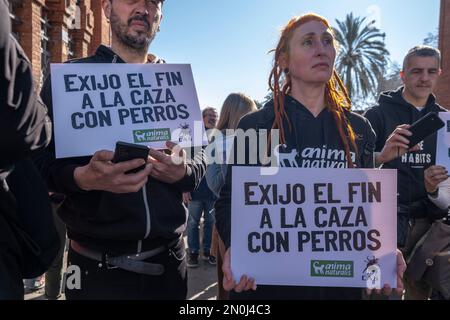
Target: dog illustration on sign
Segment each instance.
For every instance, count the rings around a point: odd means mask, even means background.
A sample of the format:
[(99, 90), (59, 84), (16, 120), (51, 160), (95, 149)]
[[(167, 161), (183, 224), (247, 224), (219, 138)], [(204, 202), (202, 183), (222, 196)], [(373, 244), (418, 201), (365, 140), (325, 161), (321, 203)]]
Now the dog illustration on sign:
[(381, 288), (381, 270), (379, 265), (378, 264), (378, 259), (374, 256), (370, 257), (369, 255), (365, 261), (366, 265), (366, 266), (363, 272), (362, 280), (366, 281), (367, 288), (372, 289), (376, 288), (377, 289)]
[(319, 274), (323, 275), (324, 273), (324, 269), (325, 265), (324, 264), (319, 266), (319, 262), (317, 261), (316, 260), (313, 264), (314, 272), (315, 274)]
[(146, 132), (143, 132), (141, 133), (136, 132), (134, 133), (137, 140), (141, 142), (145, 141), (146, 139)]

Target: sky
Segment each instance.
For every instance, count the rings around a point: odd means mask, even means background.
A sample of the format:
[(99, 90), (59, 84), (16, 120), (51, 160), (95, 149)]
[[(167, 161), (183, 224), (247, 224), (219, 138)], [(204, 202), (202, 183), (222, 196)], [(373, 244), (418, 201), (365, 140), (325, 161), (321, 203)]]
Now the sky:
[(354, 16), (368, 16), (368, 21), (376, 19), (379, 30), (386, 33), (386, 44), (391, 60), (401, 63), (406, 52), (415, 45), (422, 44), (428, 33), (436, 33), (439, 23), (439, 0), (260, 0), (166, 0), (163, 9), (163, 19), (160, 31), (150, 47), (151, 52), (165, 59), (167, 63), (181, 63), (191, 64), (201, 110), (210, 105), (220, 109), (228, 94), (234, 92), (242, 92), (259, 101), (263, 101), (268, 91), (268, 79), (273, 57), (268, 51), (275, 47), (278, 40), (279, 30), (294, 16), (312, 12), (322, 15), (335, 27), (335, 19), (343, 20), (347, 14), (353, 12)]

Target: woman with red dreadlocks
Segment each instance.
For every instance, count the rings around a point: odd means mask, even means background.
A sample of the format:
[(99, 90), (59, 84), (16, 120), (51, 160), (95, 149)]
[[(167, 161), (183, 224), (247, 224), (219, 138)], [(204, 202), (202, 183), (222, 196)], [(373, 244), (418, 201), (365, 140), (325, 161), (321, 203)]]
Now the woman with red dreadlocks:
[[(279, 166), (336, 168), (357, 167), (370, 168), (374, 166), (373, 155), (375, 135), (368, 121), (364, 118), (350, 111), (351, 102), (346, 89), (334, 68), (336, 54), (335, 41), (332, 29), (326, 19), (315, 14), (307, 14), (290, 20), (283, 30), (278, 44), (275, 50), (274, 65), (269, 77), (269, 84), (273, 94), (273, 100), (269, 102), (260, 111), (244, 116), (241, 120), (239, 126), (242, 130), (278, 129), (281, 142), (278, 146), (272, 141), (274, 153), (278, 155)], [(230, 291), (230, 299), (362, 299), (362, 290), (357, 288), (344, 288), (259, 285), (257, 289), (253, 278), (243, 275), (238, 284), (233, 280), (230, 265), (231, 201), (231, 170), (228, 170), (226, 182), (221, 191), (220, 198), (216, 203), (216, 226), (227, 249), (223, 262), (224, 288)], [(398, 287), (396, 291), (401, 292), (403, 287), (401, 279), (404, 269), (404, 259), (398, 255)], [(245, 148), (246, 159), (249, 159), (250, 147), (248, 143)], [(386, 286), (382, 293), (389, 294), (392, 289)], [(235, 149), (236, 155), (241, 151)]]

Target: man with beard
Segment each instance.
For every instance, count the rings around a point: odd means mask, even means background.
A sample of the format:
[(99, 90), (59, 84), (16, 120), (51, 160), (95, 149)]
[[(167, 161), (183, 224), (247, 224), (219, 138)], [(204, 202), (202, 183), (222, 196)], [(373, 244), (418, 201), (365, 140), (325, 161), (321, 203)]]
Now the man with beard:
[[(169, 153), (150, 149), (148, 162), (142, 170), (136, 173), (124, 174), (130, 170), (144, 165), (144, 160), (139, 159), (113, 164), (111, 161), (115, 152), (102, 150), (89, 157), (55, 159), (53, 143), (44, 154), (34, 160), (38, 163), (51, 191), (64, 194), (66, 198), (57, 212), (67, 226), (68, 236), (71, 240), (68, 256), (68, 271), (65, 291), (67, 299), (185, 299), (187, 292), (187, 280), (184, 244), (181, 237), (185, 229), (187, 214), (182, 202), (182, 193), (194, 190), (204, 175), (205, 162), (202, 154), (189, 161), (184, 151), (177, 151), (173, 143), (167, 142)], [(111, 47), (100, 46), (93, 56), (71, 62), (76, 63), (163, 63), (164, 61), (147, 52), (150, 44), (158, 31), (162, 17), (163, 0), (133, 0), (102, 0), (104, 12), (111, 23), (112, 37)], [(51, 83), (48, 78), (42, 92), (42, 96), (48, 107), (52, 110)]]

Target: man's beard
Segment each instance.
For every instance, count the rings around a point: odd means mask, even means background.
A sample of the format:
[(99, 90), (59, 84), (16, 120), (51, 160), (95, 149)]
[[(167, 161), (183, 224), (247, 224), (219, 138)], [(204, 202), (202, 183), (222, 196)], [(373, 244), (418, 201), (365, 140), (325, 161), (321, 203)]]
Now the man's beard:
[[(122, 44), (131, 49), (138, 52), (143, 53), (147, 52), (150, 44), (154, 38), (157, 30), (153, 30), (151, 25), (150, 25), (145, 17), (141, 16), (135, 16), (129, 19), (126, 24), (123, 23), (113, 10), (111, 13), (110, 20), (112, 31), (122, 43)], [(137, 34), (129, 34), (130, 26), (134, 19), (143, 22), (147, 25), (147, 32), (137, 32)]]

